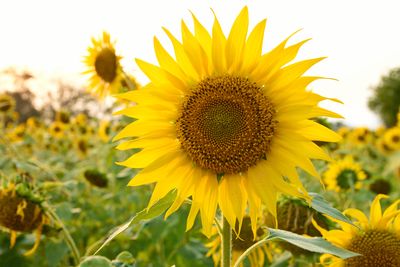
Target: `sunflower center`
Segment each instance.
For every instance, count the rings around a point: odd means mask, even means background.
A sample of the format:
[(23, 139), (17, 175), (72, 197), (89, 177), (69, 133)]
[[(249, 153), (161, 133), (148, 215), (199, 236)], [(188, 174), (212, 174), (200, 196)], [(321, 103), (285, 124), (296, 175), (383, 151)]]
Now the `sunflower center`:
[(359, 235), (355, 236), (351, 241), (347, 249), (362, 254), (362, 256), (355, 257), (351, 258), (345, 260), (345, 266), (357, 267), (372, 266), (389, 267), (393, 267), (400, 266), (400, 239), (396, 235), (392, 233), (387, 231), (377, 230), (369, 230)]
[(263, 93), (261, 88), (246, 78), (226, 75), (206, 78), (199, 83), (185, 99), (179, 116), (176, 123), (177, 135), (182, 147), (193, 161), (200, 166), (220, 174), (227, 174), (243, 172), (266, 156), (269, 151), (277, 122), (274, 119), (275, 110), (271, 102)]
[(400, 136), (399, 135), (396, 135), (392, 136), (392, 142), (394, 143), (398, 143), (400, 140)]
[(105, 81), (109, 83), (113, 82), (113, 81), (117, 75), (117, 58), (114, 52), (114, 51), (109, 48), (103, 48), (99, 53), (96, 58), (95, 61), (95, 69), (97, 74)]
[(357, 180), (357, 174), (352, 170), (346, 169), (348, 170), (344, 170), (338, 175), (337, 179), (337, 183), (340, 188), (345, 189), (349, 189), (349, 188), (354, 186), (354, 185)]

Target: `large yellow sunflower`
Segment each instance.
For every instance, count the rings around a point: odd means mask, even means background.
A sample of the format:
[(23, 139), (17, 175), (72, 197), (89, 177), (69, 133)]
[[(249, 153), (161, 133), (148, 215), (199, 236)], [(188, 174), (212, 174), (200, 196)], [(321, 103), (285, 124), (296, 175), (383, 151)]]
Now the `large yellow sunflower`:
[(336, 245), (358, 253), (362, 255), (344, 260), (328, 254), (321, 255), (321, 261), (325, 266), (336, 267), (373, 267), (377, 266), (384, 267), (396, 267), (400, 266), (400, 219), (398, 206), (400, 200), (396, 201), (391, 205), (382, 213), (380, 201), (383, 198), (387, 198), (387, 196), (381, 194), (376, 196), (371, 205), (369, 219), (362, 211), (355, 209), (347, 209), (343, 213), (356, 219), (355, 226), (336, 220), (335, 221), (340, 224), (342, 230), (332, 230), (328, 231), (313, 222), (315, 226), (319, 229), (324, 238)]
[(119, 164), (133, 168), (143, 169), (129, 182), (130, 187), (156, 182), (149, 206), (151, 206), (170, 191), (176, 189), (177, 193), (175, 201), (167, 212), (166, 217), (177, 210), (187, 197), (192, 197), (192, 203), (187, 223), (187, 229), (191, 228), (199, 211), (204, 233), (210, 237), (214, 217), (218, 206), (234, 230), (237, 222), (240, 226), (247, 209), (250, 214), (253, 232), (256, 233), (256, 224), (262, 201), (266, 204), (268, 210), (276, 217), (276, 199), (279, 192), (305, 198), (309, 198), (296, 171), (296, 167), (302, 168), (312, 175), (319, 177), (309, 158), (330, 159), (313, 141), (339, 141), (340, 135), (309, 119), (320, 116), (341, 117), (316, 105), (327, 98), (305, 90), (307, 86), (320, 77), (303, 76), (304, 72), (324, 58), (311, 59), (289, 64), (296, 56), (299, 49), (307, 40), (287, 46), (290, 36), (270, 52), (262, 53), (263, 36), (266, 20), (260, 21), (248, 35), (248, 10), (245, 6), (237, 17), (227, 38), (223, 33), (219, 21), (215, 18), (211, 35), (193, 15), (194, 33), (182, 21), (182, 42), (178, 41), (168, 30), (164, 29), (172, 43), (175, 53), (174, 59), (154, 37), (154, 45), (159, 67), (138, 59), (137, 63), (150, 80), (147, 85), (137, 90), (122, 94), (121, 98), (136, 102), (135, 106), (124, 109), (120, 113), (137, 120), (128, 125), (116, 136), (115, 140), (128, 137), (132, 139), (119, 145), (119, 150), (138, 148), (143, 149)]
[(121, 56), (117, 55), (115, 49), (115, 42), (111, 41), (109, 33), (103, 31), (102, 38), (98, 39), (92, 38), (92, 45), (88, 49), (88, 55), (85, 57), (84, 62), (88, 69), (82, 73), (90, 75), (88, 89), (94, 92), (101, 97), (103, 97), (108, 94), (113, 94), (118, 93), (121, 86), (121, 82), (123, 78), (122, 68), (120, 64)]
[(366, 179), (367, 177), (366, 173), (362, 169), (361, 165), (354, 161), (352, 156), (349, 155), (344, 158), (331, 163), (328, 165), (328, 169), (324, 172), (323, 177), (324, 182), (327, 186), (327, 190), (333, 190), (338, 192), (342, 190), (346, 190), (350, 188), (359, 189), (362, 187), (362, 181)]

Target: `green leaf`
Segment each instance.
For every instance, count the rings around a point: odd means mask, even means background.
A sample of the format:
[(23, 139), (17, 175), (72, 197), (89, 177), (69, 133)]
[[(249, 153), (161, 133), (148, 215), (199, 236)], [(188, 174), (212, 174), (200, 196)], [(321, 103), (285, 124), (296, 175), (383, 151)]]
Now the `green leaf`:
[(102, 256), (88, 256), (84, 261), (80, 263), (79, 267), (112, 267), (112, 265), (111, 261), (106, 258)]
[(175, 199), (176, 195), (176, 190), (169, 192), (165, 197), (160, 200), (149, 209), (146, 208), (139, 212), (134, 216), (130, 220), (116, 228), (116, 230), (111, 233), (106, 239), (100, 247), (94, 254), (95, 256), (98, 252), (118, 235), (125, 231), (129, 226), (133, 224), (138, 223), (143, 220), (150, 220), (162, 214), (166, 209), (170, 207)]
[(312, 198), (312, 200), (311, 207), (315, 210), (323, 214), (329, 215), (331, 217), (336, 219), (350, 224), (354, 226), (355, 226), (351, 220), (344, 215), (338, 210), (334, 208), (320, 195), (316, 193), (310, 192), (309, 194)]
[(343, 259), (345, 259), (356, 256), (359, 256), (360, 254), (352, 252), (342, 248), (337, 247), (320, 237), (307, 237), (300, 235), (287, 231), (276, 229), (267, 228), (270, 233), (266, 240), (279, 239), (288, 242), (294, 245), (309, 251), (320, 253), (325, 253), (334, 255)]

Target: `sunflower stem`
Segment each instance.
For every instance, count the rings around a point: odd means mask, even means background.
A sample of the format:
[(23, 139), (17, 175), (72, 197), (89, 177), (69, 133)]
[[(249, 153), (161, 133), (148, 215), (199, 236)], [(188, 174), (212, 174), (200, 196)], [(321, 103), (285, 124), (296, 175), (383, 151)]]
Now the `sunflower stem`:
[(48, 203), (46, 203), (43, 205), (45, 208), (46, 212), (50, 218), (51, 218), (55, 221), (60, 225), (63, 232), (64, 233), (65, 241), (69, 247), (71, 251), (73, 256), (74, 264), (77, 265), (80, 263), (80, 254), (74, 241), (68, 230), (62, 221), (58, 216), (56, 213)]
[(223, 216), (222, 235), (222, 263), (221, 267), (229, 267), (231, 266), (231, 262), (232, 242), (232, 230), (230, 225), (226, 218)]

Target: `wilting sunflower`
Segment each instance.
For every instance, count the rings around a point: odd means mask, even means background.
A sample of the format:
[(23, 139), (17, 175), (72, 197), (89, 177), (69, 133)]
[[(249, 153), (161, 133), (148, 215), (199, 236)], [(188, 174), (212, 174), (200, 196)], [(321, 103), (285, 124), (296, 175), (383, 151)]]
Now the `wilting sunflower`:
[(382, 213), (380, 201), (383, 198), (387, 198), (387, 196), (381, 194), (376, 196), (371, 205), (369, 219), (362, 211), (355, 209), (347, 209), (343, 213), (356, 219), (355, 226), (339, 221), (335, 221), (341, 226), (342, 230), (332, 230), (328, 231), (314, 223), (325, 239), (340, 247), (353, 251), (362, 255), (344, 260), (328, 254), (321, 255), (321, 260), (326, 266), (335, 267), (367, 267), (371, 266), (390, 267), (396, 267), (400, 266), (400, 219), (398, 206), (400, 200), (396, 201), (391, 205)]
[[(319, 225), (327, 226), (327, 219), (319, 213), (314, 210), (304, 203), (304, 202), (297, 199), (289, 198), (282, 198), (278, 204), (278, 212), (277, 214), (278, 228), (283, 230), (288, 231), (295, 233), (299, 235), (305, 235), (314, 237), (317, 236), (321, 236), (319, 232), (312, 223), (312, 221), (314, 218)], [(286, 242), (279, 242), (279, 245), (284, 249), (289, 251), (297, 257), (303, 255), (307, 256), (313, 253), (296, 246)]]
[[(239, 235), (237, 236), (233, 233), (232, 242), (232, 262), (235, 263), (240, 256), (250, 247), (259, 241), (265, 235), (265, 231), (261, 228), (257, 228), (257, 232), (255, 238), (252, 231), (251, 220), (248, 216), (244, 216), (243, 221), (242, 228)], [(280, 250), (271, 242), (262, 245), (253, 250), (248, 256), (249, 262), (251, 267), (263, 267), (266, 261), (271, 263), (273, 259), (272, 252), (277, 252)], [(216, 227), (214, 226), (212, 230), (213, 234), (212, 240), (205, 246), (209, 248), (209, 250), (206, 257), (212, 257), (215, 266), (219, 266), (221, 259), (221, 252), (220, 248), (221, 244), (221, 239), (218, 234)], [(241, 266), (244, 266), (242, 261)], [(235, 230), (238, 232), (238, 229)]]
[(248, 10), (245, 6), (237, 17), (227, 38), (223, 33), (219, 21), (215, 18), (211, 35), (193, 15), (194, 33), (182, 22), (182, 42), (178, 41), (168, 30), (164, 29), (175, 50), (175, 60), (154, 37), (154, 45), (159, 67), (138, 59), (137, 64), (150, 79), (150, 83), (137, 90), (122, 94), (121, 98), (136, 102), (135, 106), (124, 109), (118, 113), (137, 119), (118, 134), (115, 140), (127, 137), (135, 138), (119, 145), (119, 150), (138, 148), (143, 149), (119, 165), (143, 169), (129, 182), (130, 187), (156, 182), (149, 206), (151, 206), (170, 191), (176, 188), (177, 192), (175, 201), (167, 212), (166, 217), (177, 210), (187, 197), (192, 197), (192, 204), (187, 223), (187, 229), (191, 228), (198, 213), (200, 212), (204, 233), (210, 237), (214, 217), (218, 205), (233, 229), (238, 221), (240, 226), (248, 205), (254, 233), (260, 206), (263, 201), (271, 213), (276, 217), (276, 199), (278, 192), (305, 198), (309, 198), (296, 171), (296, 167), (301, 167), (312, 175), (319, 177), (309, 158), (330, 159), (313, 141), (339, 141), (340, 135), (309, 119), (320, 116), (341, 117), (334, 113), (319, 107), (318, 103), (326, 98), (306, 90), (307, 86), (319, 77), (303, 76), (304, 72), (324, 58), (311, 59), (289, 64), (296, 56), (299, 49), (307, 40), (287, 46), (290, 36), (270, 52), (262, 53), (263, 36), (266, 20), (260, 21), (248, 35)]
[(115, 42), (111, 41), (109, 33), (103, 31), (102, 38), (96, 39), (92, 37), (92, 45), (88, 49), (88, 54), (85, 58), (84, 62), (88, 69), (82, 73), (90, 75), (89, 82), (89, 90), (94, 92), (102, 98), (108, 94), (113, 94), (118, 93), (121, 86), (121, 81), (123, 77), (122, 72), (122, 68), (120, 64), (121, 57), (115, 53)]
[(48, 220), (39, 204), (17, 194), (15, 184), (11, 184), (4, 188), (0, 188), (0, 226), (4, 227), (9, 230), (11, 234), (10, 241), (10, 247), (12, 248), (15, 244), (18, 232), (26, 232), (28, 233), (36, 231), (36, 240), (34, 245), (31, 250), (27, 251), (24, 255), (30, 255), (34, 253), (39, 246), (43, 224)]
[(83, 174), (85, 179), (91, 184), (95, 186), (100, 188), (104, 188), (107, 187), (108, 183), (108, 179), (106, 175), (106, 174), (101, 172), (96, 169), (88, 169)]
[(324, 172), (323, 176), (323, 180), (326, 185), (328, 190), (333, 190), (338, 192), (342, 190), (346, 190), (350, 188), (360, 189), (362, 186), (362, 181), (366, 179), (367, 177), (366, 173), (363, 171), (361, 166), (356, 162), (354, 160), (352, 156), (349, 155), (344, 158), (331, 163), (328, 165), (328, 169)]
[(375, 193), (378, 194), (384, 194), (386, 195), (390, 193), (392, 189), (392, 186), (389, 180), (380, 178), (382, 179), (380, 179), (375, 180), (373, 183), (371, 183), (369, 187), (370, 191)]
[(12, 110), (13, 110), (14, 106), (15, 106), (15, 102), (14, 98), (7, 94), (0, 94), (0, 113), (6, 113)]

